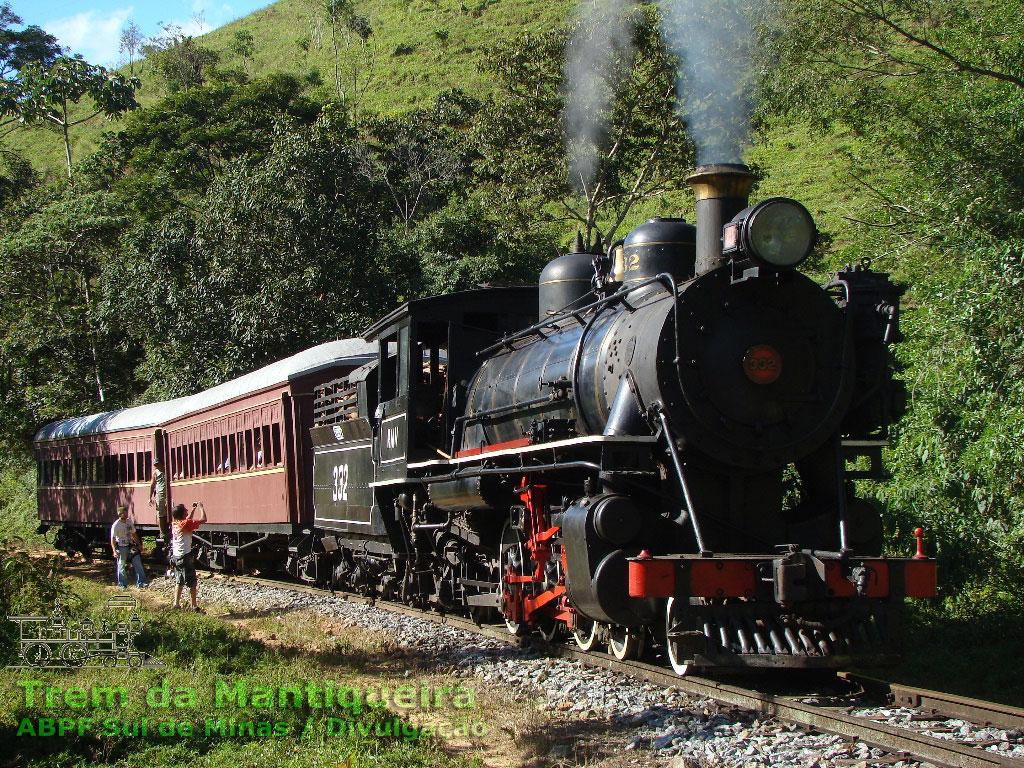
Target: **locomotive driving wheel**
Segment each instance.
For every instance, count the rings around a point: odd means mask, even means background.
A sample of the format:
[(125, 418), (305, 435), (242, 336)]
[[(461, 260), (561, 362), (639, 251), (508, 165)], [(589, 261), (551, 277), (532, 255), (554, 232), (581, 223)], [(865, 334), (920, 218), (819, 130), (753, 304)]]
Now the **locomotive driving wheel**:
[(576, 613), (576, 625), (572, 631), (576, 644), (583, 650), (588, 652), (595, 649), (599, 644), (599, 623)]
[(638, 659), (642, 654), (645, 647), (645, 631), (643, 627), (635, 628), (626, 627), (619, 625), (612, 625), (608, 632), (608, 650), (617, 660)]
[(521, 620), (515, 621), (511, 618), (508, 603), (520, 600), (524, 594), (526, 585), (507, 581), (510, 573), (519, 576), (524, 574), (526, 561), (525, 541), (521, 531), (507, 522), (502, 532), (499, 565), (500, 590), (502, 597), (502, 611), (508, 631), (516, 636), (525, 636), (530, 628), (526, 622)]
[(544, 617), (537, 621), (536, 625), (539, 635), (547, 642), (554, 642), (561, 634), (562, 625), (560, 621), (549, 617)]

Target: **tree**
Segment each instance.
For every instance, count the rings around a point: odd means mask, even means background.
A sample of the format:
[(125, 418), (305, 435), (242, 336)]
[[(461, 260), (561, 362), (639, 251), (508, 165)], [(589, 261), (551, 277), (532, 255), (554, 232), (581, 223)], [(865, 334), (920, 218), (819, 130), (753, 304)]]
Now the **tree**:
[(255, 51), (255, 43), (253, 35), (248, 30), (237, 30), (234, 35), (234, 39), (230, 42), (230, 50), (235, 54), (243, 59), (243, 67), (247, 61), (252, 63)]
[(198, 44), (192, 36), (185, 35), (179, 26), (171, 24), (162, 25), (163, 34), (142, 47), (142, 51), (151, 65), (162, 77), (171, 93), (186, 91), (203, 85), (212, 69), (219, 61), (219, 55), (214, 51)]
[(176, 93), (127, 117), (117, 133), (106, 133), (100, 147), (85, 165), (90, 183), (121, 192), (141, 217), (153, 220), (201, 197), (216, 177), (234, 158), (247, 157), (253, 162), (259, 161), (273, 145), (278, 130), (312, 124), (320, 112), (319, 106), (302, 96), (302, 85), (294, 76), (273, 75), (240, 85), (224, 83)]
[[(504, 207), (525, 225), (537, 225), (538, 202), (555, 202), (560, 213), (553, 218), (579, 225), (590, 239), (598, 231), (608, 240), (617, 234), (635, 203), (681, 185), (683, 170), (691, 166), (692, 147), (677, 109), (674, 63), (659, 40), (657, 13), (648, 7), (631, 10), (627, 23), (631, 45), (610, 51), (611, 66), (596, 74), (606, 97), (589, 117), (602, 125), (590, 135), (585, 151), (591, 156), (593, 171), (584, 178), (571, 171), (570, 135), (564, 119), (568, 97), (564, 73), (565, 31), (525, 35), (511, 43), (498, 45), (488, 56), (489, 65), (498, 80), (498, 92), (482, 114), (478, 130), (484, 172), (512, 195), (503, 200)], [(582, 30), (586, 44), (603, 45), (600, 34), (593, 30)]]
[[(376, 55), (376, 48), (367, 44), (373, 33), (372, 25), (367, 18), (356, 13), (353, 0), (314, 0), (314, 21), (324, 19), (330, 27), (334, 59), (335, 92), (342, 99), (349, 114), (355, 115), (362, 94), (371, 82), (373, 65)], [(348, 70), (342, 78), (342, 44), (346, 48)], [(354, 38), (358, 41), (358, 50), (353, 54)]]
[(131, 76), (135, 76), (134, 67), (135, 57), (140, 53), (145, 42), (145, 38), (139, 26), (132, 20), (121, 32), (119, 42), (119, 52), (123, 54), (127, 53)]
[(22, 19), (13, 12), (9, 3), (0, 4), (0, 79), (11, 80), (27, 63), (34, 62), (45, 65), (51, 65), (61, 53), (61, 48), (56, 38), (37, 26), (30, 26), (22, 30), (15, 30), (10, 27), (22, 25)]
[(238, 158), (227, 166), (193, 210), (180, 209), (154, 224), (143, 224), (131, 234), (121, 257), (102, 275), (110, 313), (121, 322), (130, 318), (146, 352), (142, 375), (154, 383), (151, 394), (162, 397), (196, 391), (331, 338), (353, 335), (401, 294), (416, 263), (393, 263), (380, 260), (378, 244), (382, 205), (379, 191), (357, 173), (350, 129), (324, 117), (316, 125), (278, 132), (270, 152), (260, 159)]
[(392, 210), (402, 223), (404, 233), (408, 234), (414, 219), (445, 204), (448, 196), (471, 184), (471, 151), (467, 136), (473, 118), (480, 107), (478, 102), (459, 91), (451, 91), (439, 96), (431, 108), (415, 110), (403, 116), (367, 118), (362, 124), (363, 142), (356, 148), (360, 172), (369, 179), (381, 184), (387, 191), (392, 203)]
[[(126, 78), (118, 73), (109, 73), (105, 68), (90, 64), (80, 57), (59, 56), (50, 64), (30, 62), (21, 69), (13, 98), (9, 97), (2, 105), (6, 114), (13, 114), (26, 123), (41, 123), (56, 127), (61, 131), (65, 150), (68, 179), (73, 182), (72, 155), (70, 133), (71, 129), (101, 114), (112, 118), (140, 106), (133, 96), (140, 83), (136, 78)], [(86, 97), (92, 102), (93, 111), (77, 117), (72, 111), (72, 107)]]
[(26, 64), (33, 62), (47, 66), (52, 65), (61, 50), (56, 38), (35, 25), (19, 31), (10, 27), (23, 24), (22, 19), (13, 12), (6, 2), (0, 6), (0, 138), (19, 128), (24, 124), (17, 114), (17, 103), (21, 94), (15, 82), (19, 72)]
[(0, 392), (0, 443), (27, 441), (41, 423), (73, 414), (93, 412), (126, 403), (132, 392), (132, 353), (124, 330), (99, 317), (97, 281), (105, 262), (119, 249), (119, 237), (128, 222), (124, 204), (117, 195), (56, 187), (23, 197), (5, 209), (0, 232), (0, 357), (8, 368)]

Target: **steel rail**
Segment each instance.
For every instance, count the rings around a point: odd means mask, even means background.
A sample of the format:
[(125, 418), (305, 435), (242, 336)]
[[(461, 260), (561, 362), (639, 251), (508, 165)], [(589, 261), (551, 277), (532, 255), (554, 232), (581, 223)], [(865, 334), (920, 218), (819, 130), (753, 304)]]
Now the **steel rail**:
[[(826, 706), (811, 704), (793, 697), (758, 691), (706, 678), (690, 676), (681, 677), (666, 669), (641, 661), (621, 661), (601, 652), (587, 652), (567, 644), (548, 644), (539, 639), (513, 637), (504, 627), (478, 624), (465, 617), (410, 607), (403, 604), (342, 592), (328, 593), (323, 589), (307, 585), (254, 577), (216, 574), (220, 577), (319, 595), (330, 594), (347, 601), (369, 605), (403, 615), (421, 618), (520, 646), (534, 642), (556, 656), (574, 659), (590, 666), (626, 674), (650, 683), (676, 689), (687, 693), (803, 726), (857, 740), (905, 758), (924, 761), (947, 768), (1024, 768), (1024, 760), (1014, 759), (980, 747), (928, 736), (918, 732), (848, 714), (849, 706)], [(883, 696), (894, 705), (924, 710), (970, 721), (974, 724), (1024, 729), (1024, 710), (1008, 706), (887, 682), (849, 673), (839, 673), (841, 678), (873, 694)]]

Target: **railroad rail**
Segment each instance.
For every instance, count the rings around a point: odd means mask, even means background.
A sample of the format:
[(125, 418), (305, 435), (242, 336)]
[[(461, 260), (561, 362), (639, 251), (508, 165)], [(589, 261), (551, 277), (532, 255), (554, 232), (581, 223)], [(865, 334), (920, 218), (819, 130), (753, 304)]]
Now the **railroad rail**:
[[(656, 685), (675, 688), (684, 692), (823, 732), (857, 740), (901, 758), (927, 762), (947, 768), (1024, 768), (1024, 760), (1012, 758), (984, 748), (984, 741), (979, 746), (938, 738), (852, 714), (851, 710), (869, 708), (862, 702), (852, 705), (847, 697), (810, 697), (806, 694), (780, 694), (696, 676), (680, 677), (662, 667), (639, 661), (619, 661), (602, 652), (587, 652), (568, 644), (546, 643), (538, 638), (530, 640), (554, 655), (574, 659), (590, 666), (625, 674)], [(881, 706), (898, 706), (920, 710), (919, 720), (961, 719), (976, 725), (1024, 729), (1024, 709), (884, 681), (851, 673), (840, 673), (837, 678), (848, 686), (851, 694), (870, 695)], [(392, 612), (454, 626), (476, 634), (514, 644), (521, 642), (509, 634), (503, 625), (480, 625), (467, 618), (336, 591), (334, 596), (344, 600), (375, 606)], [(235, 580), (324, 596), (325, 590), (307, 585), (250, 576), (229, 576)], [(824, 699), (826, 703), (809, 703), (816, 699)]]

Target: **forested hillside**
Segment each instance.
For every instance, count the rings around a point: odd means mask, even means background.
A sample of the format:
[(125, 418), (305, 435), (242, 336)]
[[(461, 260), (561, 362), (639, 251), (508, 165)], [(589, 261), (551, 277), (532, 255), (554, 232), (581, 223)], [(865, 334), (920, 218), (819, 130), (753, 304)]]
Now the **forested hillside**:
[[(805, 201), (823, 232), (818, 273), (865, 258), (909, 285), (900, 359), (910, 404), (889, 451), (894, 480), (869, 491), (884, 505), (891, 549), (906, 552), (918, 521), (941, 556), (945, 615), (982, 629), (1024, 611), (1024, 374), (1024, 170), (1019, 159), (1024, 128), (1024, 21), (1020, 2), (994, 4), (980, 0), (782, 0), (769, 6), (738, 1), (594, 6), (582, 20), (571, 6), (545, 0), (283, 1), (196, 40), (171, 30), (116, 76), (83, 66), (62, 81), (45, 76), (62, 62), (55, 52), (17, 43), (25, 25), (2, 15), (0, 131), (7, 131), (0, 167), (0, 439), (10, 467), (25, 467), (30, 433), (48, 420), (197, 391), (323, 340), (354, 333), (401, 299), (493, 281), (529, 281), (574, 233), (617, 237), (650, 214), (687, 212), (683, 179), (695, 163), (695, 136), (732, 131), (707, 108), (727, 94), (743, 113), (742, 155), (762, 176), (754, 197), (782, 194)], [(715, 44), (685, 47), (662, 33), (676, 13)], [(56, 104), (75, 120), (99, 112), (91, 122), (65, 127), (44, 114)], [(590, 55), (602, 62), (581, 81), (576, 64)], [(704, 78), (737, 66), (741, 77)]]

